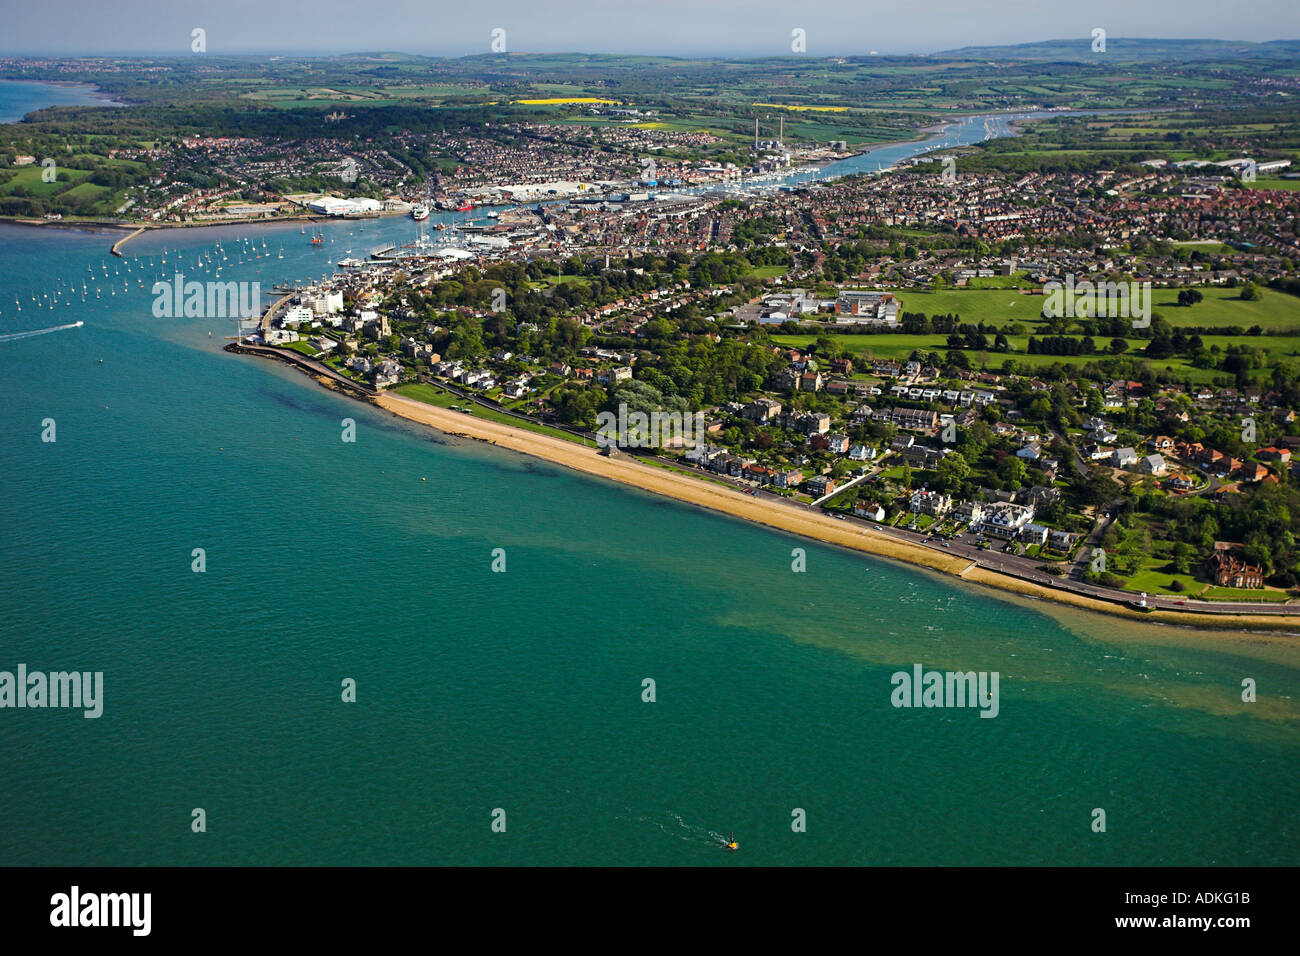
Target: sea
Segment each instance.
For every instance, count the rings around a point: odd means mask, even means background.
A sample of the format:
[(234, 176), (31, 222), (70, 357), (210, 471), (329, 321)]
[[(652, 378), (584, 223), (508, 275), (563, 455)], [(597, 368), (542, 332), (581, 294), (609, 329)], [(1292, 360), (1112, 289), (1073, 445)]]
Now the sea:
[[(0, 670), (102, 672), (102, 715), (87, 719), (78, 708), (0, 708), (0, 861), (13, 865), (1294, 865), (1300, 862), (1300, 649), (1295, 638), (1174, 628), (1118, 619), (992, 592), (903, 565), (818, 544), (402, 421), (321, 388), (281, 364), (222, 352), (231, 321), (154, 317), (152, 283), (175, 275), (276, 284), (319, 277), (347, 255), (415, 238), (409, 218), (325, 223), (317, 248), (299, 224), (154, 231), (109, 254), (118, 232), (0, 224), (0, 530)], [(896, 676), (914, 669), (998, 674), (997, 717), (973, 707), (895, 707)]]
[(121, 105), (93, 87), (85, 84), (0, 80), (0, 123), (16, 122), (29, 112), (52, 106), (112, 106)]

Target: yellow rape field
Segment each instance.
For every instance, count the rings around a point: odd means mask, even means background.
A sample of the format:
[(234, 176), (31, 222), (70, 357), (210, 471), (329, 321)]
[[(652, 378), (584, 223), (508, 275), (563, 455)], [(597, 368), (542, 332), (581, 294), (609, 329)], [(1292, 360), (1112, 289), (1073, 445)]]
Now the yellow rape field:
[(847, 111), (848, 107), (830, 106), (815, 106), (795, 105), (768, 103), (753, 103), (752, 106), (784, 109), (802, 111), (814, 111), (837, 112)]
[(615, 104), (621, 101), (587, 97), (577, 98), (522, 99), (513, 102), (525, 105), (552, 105), (575, 104)]

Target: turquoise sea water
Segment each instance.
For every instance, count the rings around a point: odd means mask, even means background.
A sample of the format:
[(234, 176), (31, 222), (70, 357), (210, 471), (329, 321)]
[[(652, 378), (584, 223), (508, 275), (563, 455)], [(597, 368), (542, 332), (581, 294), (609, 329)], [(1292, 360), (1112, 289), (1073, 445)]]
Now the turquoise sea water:
[[(223, 281), (318, 276), (346, 252), (414, 235), (409, 220), (325, 225), (326, 248), (313, 250), (297, 226), (150, 233), (126, 246), (132, 268), (108, 255), (110, 234), (0, 226), (0, 331), (40, 330), (83, 319), (85, 326), (0, 343), (0, 471), (5, 505), (0, 562), (0, 669), (103, 671), (106, 702), (98, 721), (68, 710), (0, 709), (0, 860), (13, 864), (1297, 864), (1300, 655), (1290, 643), (1181, 632), (1012, 601), (918, 571), (803, 541), (472, 442), (448, 439), (323, 390), (278, 364), (221, 353), (222, 322), (153, 318), (149, 285), (178, 266), (197, 279), (196, 257), (220, 240), (229, 255)], [(1001, 712), (892, 708), (890, 674), (913, 667), (999, 672)], [(1242, 678), (1258, 681), (1259, 703), (1240, 703)], [(791, 572), (791, 548), (807, 549), (807, 573)], [(342, 418), (357, 420), (356, 444), (340, 441)], [(342, 679), (357, 680), (357, 703), (340, 701)], [(1092, 809), (1106, 809), (1107, 833), (1091, 833)], [(193, 808), (207, 811), (207, 833), (190, 832)], [(207, 573), (191, 572), (192, 549), (206, 549)], [(791, 832), (793, 809), (807, 811), (807, 833)], [(743, 845), (738, 855), (717, 848), (729, 830)], [(506, 573), (490, 571), (494, 548), (506, 550)], [(493, 809), (506, 810), (506, 833), (491, 832)], [(57, 441), (41, 442), (42, 420), (55, 419)], [(642, 679), (656, 681), (657, 702), (642, 702)], [(63, 289), (53, 310), (30, 298)]]

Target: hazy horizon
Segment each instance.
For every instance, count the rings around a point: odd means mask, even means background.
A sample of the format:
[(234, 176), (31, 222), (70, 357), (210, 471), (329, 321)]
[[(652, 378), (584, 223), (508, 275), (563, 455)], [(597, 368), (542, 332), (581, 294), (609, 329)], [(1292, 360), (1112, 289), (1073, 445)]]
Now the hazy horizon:
[(207, 55), (328, 55), (389, 52), (431, 57), (454, 57), (491, 52), (493, 30), (504, 30), (506, 53), (626, 54), (688, 57), (758, 57), (791, 54), (792, 30), (803, 30), (807, 56), (921, 55), (969, 46), (1003, 46), (1077, 38), (1086, 45), (1098, 26), (1112, 39), (1265, 41), (1300, 37), (1300, 7), (1291, 0), (1259, 0), (1248, 20), (1213, 0), (1158, 1), (1137, 7), (1125, 0), (1100, 0), (1084, 10), (1063, 0), (1000, 0), (996, 3), (931, 0), (921, 9), (899, 13), (889, 6), (839, 0), (811, 4), (755, 0), (715, 0), (706, 4), (667, 0), (653, 4), (596, 3), (591, 0), (554, 0), (543, 8), (518, 0), (479, 4), (470, 9), (431, 6), (418, 0), (377, 0), (362, 7), (337, 0), (318, 0), (308, 8), (239, 0), (218, 5), (190, 0), (124, 0), (111, 6), (78, 10), (76, 18), (54, 19), (42, 6), (9, 4), (0, 56), (189, 56), (192, 30), (205, 30)]

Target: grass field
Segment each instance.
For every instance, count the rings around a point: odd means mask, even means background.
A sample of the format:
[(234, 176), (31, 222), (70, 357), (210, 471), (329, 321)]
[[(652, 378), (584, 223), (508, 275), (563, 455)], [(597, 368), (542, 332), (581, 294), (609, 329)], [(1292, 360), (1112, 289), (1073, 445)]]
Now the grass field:
[(83, 182), (69, 189), (60, 195), (68, 198), (77, 199), (87, 198), (93, 200), (97, 200), (113, 192), (109, 187)]
[(548, 275), (539, 280), (529, 280), (528, 284), (531, 288), (540, 289), (548, 288), (556, 286), (560, 284), (570, 284), (587, 286), (591, 283), (585, 277), (569, 275)]
[[(828, 335), (848, 356), (877, 359), (906, 359), (916, 350), (946, 354), (948, 347), (945, 335), (912, 335), (890, 333), (873, 335)], [(1044, 368), (1059, 363), (1080, 365), (1107, 357), (1102, 355), (1078, 356), (1031, 355), (1026, 352), (1028, 335), (1007, 337), (1012, 351), (1004, 353), (965, 350), (973, 368), (998, 371), (1007, 359), (1034, 368)], [(1270, 366), (1281, 359), (1300, 357), (1300, 336), (1202, 336), (1207, 348), (1217, 344), (1222, 349), (1228, 345), (1246, 343), (1265, 352)], [(1210, 383), (1224, 374), (1221, 370), (1194, 368), (1185, 358), (1166, 358), (1149, 363), (1158, 370), (1168, 370), (1195, 383)], [(774, 344), (801, 349), (811, 347), (818, 336), (807, 334), (794, 335), (776, 334), (770, 337)], [(1130, 357), (1142, 358), (1137, 352), (1146, 346), (1145, 340), (1127, 339)], [(1267, 378), (1267, 368), (1255, 372), (1255, 379)]]
[[(1240, 300), (1240, 290), (1214, 287), (1198, 287), (1204, 297), (1203, 301), (1191, 307), (1177, 306), (1177, 289), (1153, 289), (1152, 308), (1174, 326), (1238, 325), (1246, 328), (1258, 324), (1264, 329), (1300, 328), (1300, 299), (1271, 289), (1261, 289), (1257, 301)], [(965, 321), (977, 324), (983, 322), (1002, 325), (1014, 322), (1029, 323), (1041, 321), (1045, 297), (1012, 290), (985, 289), (933, 290), (893, 290), (900, 302), (900, 312), (920, 312), (929, 315), (957, 313)]]
[(49, 184), (41, 179), (47, 168), (37, 164), (20, 168), (8, 180), (0, 185), (0, 193), (11, 195), (19, 188), (25, 189), (30, 194), (36, 196), (49, 196), (67, 189), (69, 183), (78, 182), (89, 177), (91, 171), (56, 167), (56, 180)]
[[(1174, 290), (1155, 290), (1153, 309), (1174, 326), (1220, 327), (1239, 326), (1244, 330), (1256, 325), (1265, 330), (1296, 331), (1296, 335), (1201, 335), (1206, 348), (1247, 345), (1266, 354), (1268, 365), (1300, 356), (1300, 299), (1274, 290), (1261, 289), (1259, 300), (1242, 301), (1236, 289), (1202, 288), (1203, 301), (1191, 307), (1178, 307)], [(1078, 365), (1106, 356), (1069, 356), (1031, 355), (1027, 352), (1029, 336), (1047, 334), (1041, 315), (1044, 298), (1004, 288), (942, 291), (897, 290), (901, 311), (933, 315), (958, 314), (963, 322), (990, 324), (998, 328), (1019, 322), (1026, 330), (1024, 334), (1007, 336), (1012, 352), (967, 352), (973, 367), (998, 369), (1008, 357), (1036, 369), (1066, 362)], [(849, 356), (904, 360), (915, 350), (947, 352), (947, 335), (909, 335), (901, 333), (862, 335), (828, 333)], [(1185, 358), (1173, 357), (1151, 361), (1158, 370), (1168, 370), (1197, 383), (1209, 383), (1223, 374), (1220, 370), (1194, 368)], [(816, 334), (772, 335), (774, 343), (803, 349), (814, 344)], [(1138, 358), (1148, 340), (1126, 337), (1129, 348), (1125, 354)], [(1104, 348), (1110, 340), (1098, 338), (1097, 345)], [(1256, 378), (1267, 376), (1267, 370), (1258, 370)]]
[[(471, 405), (470, 401), (436, 386), (422, 383), (412, 383), (398, 386), (390, 390), (396, 393), (441, 408), (449, 408), (453, 405), (464, 407)], [(525, 421), (499, 411), (474, 404), (472, 414), (476, 417), (528, 430), (578, 443), (584, 443), (583, 439), (560, 429)]]

